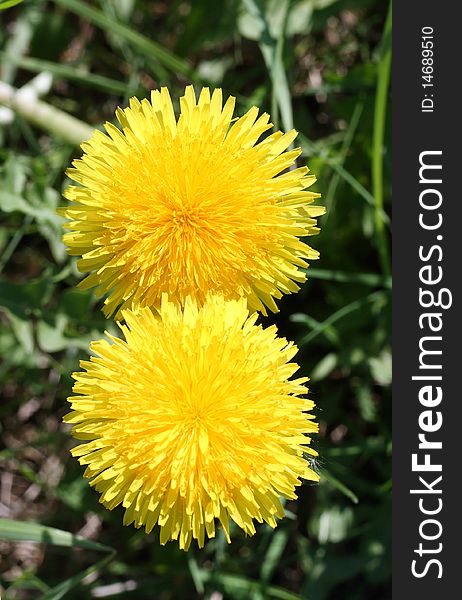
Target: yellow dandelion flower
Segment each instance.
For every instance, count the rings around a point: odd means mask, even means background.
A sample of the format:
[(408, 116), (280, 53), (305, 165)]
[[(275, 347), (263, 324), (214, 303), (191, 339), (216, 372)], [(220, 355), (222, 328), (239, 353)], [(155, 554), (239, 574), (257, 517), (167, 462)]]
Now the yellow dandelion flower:
[(167, 88), (152, 92), (151, 101), (131, 98), (130, 107), (116, 112), (122, 131), (110, 123), (105, 124), (107, 135), (97, 130), (82, 147), (84, 154), (68, 171), (69, 177), (80, 184), (66, 190), (65, 197), (74, 203), (60, 212), (70, 220), (66, 226), (70, 231), (63, 238), (70, 254), (79, 256), (78, 269), (89, 274), (81, 284), (82, 289), (96, 286), (99, 294), (108, 294), (104, 310), (107, 317), (121, 308), (158, 307), (163, 293), (182, 304), (188, 295), (203, 303), (208, 292), (220, 294), (228, 299), (247, 298), (250, 309), (265, 312), (265, 306), (277, 312), (275, 300), (300, 288), (297, 284), (305, 280), (306, 261), (318, 258), (318, 253), (298, 238), (317, 233), (316, 219), (325, 209), (311, 204), (319, 195), (306, 190), (315, 180), (306, 166), (291, 169), (301, 149), (286, 151), (297, 135), (294, 130), (284, 134), (278, 131), (258, 142), (260, 136), (272, 126), (266, 113), (257, 118), (259, 110), (254, 106), (241, 118), (233, 119), (235, 98), (230, 97), (223, 106), (221, 89), (216, 89), (211, 96), (208, 88), (203, 88), (198, 101), (190, 85), (180, 100), (180, 114), (177, 121)]
[(105, 340), (93, 343), (91, 349), (97, 356), (80, 364), (84, 371), (74, 374), (76, 396), (69, 398), (73, 408), (64, 421), (74, 424), (73, 435), (84, 442), (71, 451), (86, 468), (85, 475), (100, 494), (100, 502), (110, 510), (122, 504), (125, 510), (123, 524), (133, 523), (150, 533), (156, 523), (160, 526), (160, 543), (178, 539), (181, 548), (188, 549), (193, 537), (203, 547), (205, 536), (214, 537), (216, 520), (220, 521), (228, 541), (230, 518), (249, 535), (255, 534), (254, 520), (276, 526), (276, 517), (284, 517), (280, 498), (296, 499), (295, 489), (303, 479), (318, 481), (318, 475), (311, 469), (307, 455), (317, 455), (310, 447), (310, 434), (318, 430), (311, 411), (313, 402), (304, 398), (306, 378), (289, 380), (299, 366), (290, 362), (298, 348), (278, 336), (274, 325), (265, 329), (255, 324), (257, 313), (250, 316), (244, 299), (227, 301), (217, 296), (208, 298), (202, 307), (187, 297), (184, 310), (164, 297), (157, 315), (147, 308), (122, 313), (127, 325), (120, 325), (126, 341), (111, 336), (112, 344)]

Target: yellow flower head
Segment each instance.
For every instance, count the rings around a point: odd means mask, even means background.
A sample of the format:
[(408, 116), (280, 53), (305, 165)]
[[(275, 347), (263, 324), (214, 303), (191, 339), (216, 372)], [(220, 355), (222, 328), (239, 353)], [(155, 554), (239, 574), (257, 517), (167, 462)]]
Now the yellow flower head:
[(193, 537), (203, 547), (205, 535), (215, 537), (215, 519), (220, 521), (229, 542), (229, 518), (251, 536), (255, 531), (254, 520), (276, 526), (275, 518), (285, 515), (279, 498), (296, 499), (295, 487), (301, 484), (301, 479), (318, 480), (318, 476), (310, 467), (306, 455), (317, 455), (310, 447), (310, 434), (318, 430), (308, 412), (314, 403), (300, 396), (307, 393), (306, 378), (289, 380), (299, 366), (290, 362), (298, 348), (278, 336), (274, 325), (265, 329), (254, 324), (258, 315), (248, 316), (245, 299), (227, 301), (217, 296), (207, 298), (203, 307), (187, 297), (183, 310), (164, 297), (157, 315), (147, 308), (122, 313), (127, 325), (120, 325), (126, 341), (111, 337), (113, 343), (101, 340), (92, 344), (92, 351), (98, 356), (80, 364), (85, 371), (74, 374), (76, 396), (69, 398), (73, 409), (64, 420), (74, 424), (73, 435), (86, 442), (74, 448), (73, 453), (86, 468), (85, 475), (100, 494), (100, 501), (110, 510), (120, 504), (125, 508), (124, 523), (146, 528), (148, 534), (158, 522), (161, 544), (178, 539), (181, 548), (188, 549)]
[(129, 108), (116, 112), (123, 131), (108, 122), (105, 126), (107, 135), (97, 130), (82, 147), (84, 154), (67, 173), (79, 185), (66, 189), (65, 196), (74, 203), (61, 212), (71, 221), (65, 226), (71, 231), (63, 236), (70, 254), (81, 256), (77, 267), (83, 272), (91, 272), (80, 286), (85, 288), (96, 286), (99, 294), (109, 293), (103, 310), (108, 317), (120, 308), (158, 307), (163, 293), (183, 305), (188, 294), (202, 304), (208, 292), (218, 293), (228, 299), (247, 298), (249, 309), (266, 312), (265, 307), (278, 311), (274, 300), (299, 289), (297, 282), (305, 281), (306, 260), (318, 258), (318, 253), (298, 238), (318, 233), (315, 218), (324, 212), (323, 207), (310, 205), (320, 195), (305, 190), (316, 180), (305, 166), (289, 170), (302, 150), (286, 151), (297, 135), (295, 131), (273, 133), (258, 143), (259, 136), (272, 127), (266, 112), (259, 117), (255, 106), (239, 119), (233, 119), (235, 98), (230, 97), (223, 106), (221, 89), (216, 89), (211, 96), (208, 88), (203, 88), (198, 101), (191, 85), (180, 100), (180, 115), (177, 121), (167, 88), (152, 92), (151, 101), (131, 99)]

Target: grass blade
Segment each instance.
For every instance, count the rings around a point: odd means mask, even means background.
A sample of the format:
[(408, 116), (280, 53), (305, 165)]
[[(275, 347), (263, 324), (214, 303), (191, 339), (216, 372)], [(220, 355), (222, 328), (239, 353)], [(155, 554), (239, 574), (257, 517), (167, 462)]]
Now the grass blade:
[(112, 19), (99, 10), (79, 0), (52, 0), (57, 4), (88, 20), (105, 31), (109, 31), (114, 34), (124, 39), (145, 56), (150, 59), (163, 65), (175, 73), (179, 73), (193, 80), (197, 80), (198, 78), (193, 69), (183, 61), (170, 52), (166, 50), (160, 45), (126, 25), (114, 19)]
[(11, 63), (25, 70), (38, 73), (43, 72), (49, 72), (55, 77), (84, 84), (84, 85), (105, 91), (109, 93), (126, 94), (130, 87), (124, 82), (113, 79), (103, 76), (87, 72), (72, 66), (64, 65), (40, 59), (28, 57), (16, 57), (0, 51), (0, 57), (7, 63)]
[(40, 598), (40, 600), (59, 600), (65, 596), (69, 591), (80, 583), (87, 577), (105, 566), (115, 555), (115, 550), (112, 548), (99, 543), (75, 535), (70, 532), (46, 526), (32, 522), (24, 522), (7, 519), (0, 519), (0, 539), (16, 541), (25, 541), (50, 544), (55, 546), (76, 548), (77, 547), (107, 553), (102, 559), (82, 572), (62, 582), (53, 588), (45, 592)]
[(224, 573), (211, 574), (204, 571), (204, 576), (206, 580), (217, 584), (225, 590), (226, 597), (231, 597), (254, 598), (256, 594), (262, 594), (263, 598), (268, 600), (272, 599), (283, 600), (302, 600), (299, 595), (277, 586), (267, 586), (261, 582), (237, 575)]
[(113, 549), (100, 543), (85, 539), (66, 531), (42, 525), (37, 523), (12, 520), (2, 518), (0, 521), (0, 539), (19, 541), (30, 541), (40, 543), (45, 543), (57, 546), (68, 547), (78, 547), (96, 551), (113, 552)]
[(0, 1), (0, 11), (3, 10), (7, 10), (5, 9), (11, 8), (23, 2), (23, 0), (2, 0), (4, 1)]
[(340, 337), (336, 329), (330, 325), (326, 326), (318, 321), (314, 318), (307, 314), (301, 313), (295, 313), (290, 316), (290, 321), (294, 323), (301, 323), (313, 330), (318, 329), (326, 338), (332, 344), (337, 346), (340, 342)]
[[(384, 43), (385, 50), (381, 58), (378, 69), (377, 92), (376, 90), (372, 147), (372, 184), (375, 207), (375, 215), (374, 219), (377, 235), (379, 254), (383, 273), (389, 277), (391, 270), (388, 243), (382, 217), (384, 200), (383, 195), (383, 152), (389, 83), (391, 66), (391, 45)], [(385, 40), (391, 35), (392, 17), (392, 5), (390, 1), (387, 18), (384, 29), (383, 39)]]
[(112, 553), (86, 569), (80, 573), (62, 582), (41, 596), (38, 600), (59, 600), (64, 597), (72, 589), (82, 582), (83, 580), (104, 567), (108, 563), (110, 562), (116, 552), (114, 550)]
[(269, 583), (274, 572), (283, 554), (289, 539), (289, 531), (282, 529), (280, 529), (273, 534), (262, 564), (260, 574), (261, 579), (265, 584)]
[(337, 321), (351, 313), (362, 308), (368, 304), (380, 298), (384, 297), (386, 293), (382, 291), (377, 291), (363, 298), (354, 301), (344, 306), (332, 314), (311, 331), (310, 333), (306, 335), (300, 340), (299, 345), (304, 345), (309, 343), (330, 327)]
[(391, 277), (370, 273), (353, 273), (342, 271), (312, 268), (311, 267), (305, 271), (310, 278), (347, 283), (363, 284), (373, 287), (382, 287), (390, 290), (392, 286), (392, 281)]
[(196, 590), (198, 594), (204, 594), (203, 576), (203, 572), (200, 568), (195, 557), (191, 555), (188, 558), (188, 567)]
[[(339, 164), (343, 167), (351, 145), (363, 111), (364, 106), (364, 102), (358, 102), (354, 108), (346, 134), (338, 154), (339, 160)], [(329, 219), (329, 215), (332, 214), (335, 204), (335, 195), (340, 179), (340, 175), (337, 171), (332, 178), (327, 191), (326, 200), (326, 205), (327, 213), (324, 220), (324, 227)]]
[(283, 61), (284, 31), (288, 13), (289, 3), (285, 0), (281, 1), (282, 9), (284, 14), (283, 19), (284, 24), (277, 40), (271, 33), (265, 13), (264, 4), (259, 0), (244, 0), (244, 3), (251, 15), (259, 21), (261, 30), (260, 47), (264, 60), (272, 82), (272, 120), (277, 130), (278, 126), (278, 107), (280, 112), (283, 127), (285, 131), (293, 130), (293, 116), (291, 96)]
[[(385, 225), (389, 226), (390, 220), (388, 216), (382, 208), (377, 209), (375, 198), (351, 173), (344, 168), (339, 160), (332, 158), (325, 152), (318, 156), (323, 160), (342, 178), (357, 192), (359, 196), (363, 198), (376, 212)], [(315, 145), (302, 134), (299, 134), (302, 148), (305, 154), (311, 155), (313, 150), (318, 151)]]
[(344, 484), (330, 473), (330, 472), (325, 469), (321, 469), (320, 473), (321, 475), (321, 481), (324, 479), (333, 485), (337, 489), (347, 497), (356, 505), (359, 501), (359, 500), (356, 494)]

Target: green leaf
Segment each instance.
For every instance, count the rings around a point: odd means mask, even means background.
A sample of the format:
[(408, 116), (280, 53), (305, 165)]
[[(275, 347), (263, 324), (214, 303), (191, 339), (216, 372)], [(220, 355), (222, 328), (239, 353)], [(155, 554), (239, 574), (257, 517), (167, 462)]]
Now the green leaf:
[(63, 294), (60, 301), (60, 310), (71, 318), (77, 319), (81, 321), (87, 319), (91, 308), (92, 298), (92, 294), (88, 292), (84, 292), (76, 289), (68, 289)]
[(338, 356), (335, 352), (330, 352), (323, 357), (316, 365), (310, 373), (310, 379), (312, 382), (319, 381), (324, 379), (334, 370), (338, 363)]
[(5, 280), (0, 280), (0, 307), (5, 307), (13, 314), (22, 319), (30, 315), (35, 311), (40, 311), (42, 307), (48, 299), (53, 287), (51, 281), (46, 276), (33, 280), (23, 284), (15, 284)]
[(9, 311), (7, 311), (8, 316), (10, 320), (11, 326), (16, 338), (21, 345), (23, 349), (27, 354), (31, 354), (34, 349), (34, 343), (33, 328), (32, 323), (28, 320), (21, 319), (16, 316)]
[[(27, 216), (21, 229), (21, 236), (16, 240), (18, 231), (13, 237), (14, 242), (13, 252), (24, 233), (24, 229), (33, 220), (37, 223), (38, 229), (41, 234), (47, 241), (55, 259), (59, 264), (65, 259), (65, 249), (61, 239), (62, 233), (61, 226), (64, 219), (55, 213), (59, 198), (57, 191), (51, 187), (45, 187), (33, 178), (34, 173), (29, 174), (30, 166), (17, 161), (10, 154), (2, 169), (2, 182), (0, 179), (0, 210), (6, 213), (18, 212)], [(12, 253), (9, 248), (6, 258), (0, 259), (0, 271)]]
[(383, 350), (379, 356), (370, 358), (369, 361), (373, 378), (379, 385), (386, 386), (390, 384), (392, 380), (392, 359), (390, 350), (388, 348)]
[(329, 542), (334, 543), (338, 543), (348, 538), (348, 536), (354, 521), (354, 513), (350, 507), (344, 507), (334, 506), (328, 508), (321, 513), (317, 526), (317, 536), (320, 544), (325, 544)]
[(358, 403), (358, 407), (362, 418), (367, 422), (371, 422), (375, 420), (377, 411), (372, 394), (371, 388), (367, 385), (358, 385), (356, 390), (356, 394)]
[(37, 341), (39, 348), (48, 353), (54, 353), (71, 348), (78, 348), (83, 350), (87, 350), (90, 342), (95, 333), (94, 331), (88, 332), (84, 335), (77, 337), (68, 335), (67, 330), (69, 323), (69, 316), (61, 311), (56, 314), (51, 314), (47, 313), (42, 319), (38, 321), (36, 330), (37, 334)]

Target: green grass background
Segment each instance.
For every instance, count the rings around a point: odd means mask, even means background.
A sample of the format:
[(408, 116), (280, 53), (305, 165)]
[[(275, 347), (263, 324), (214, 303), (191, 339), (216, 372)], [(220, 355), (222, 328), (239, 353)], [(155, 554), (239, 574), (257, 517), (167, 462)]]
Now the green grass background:
[(311, 397), (316, 401), (320, 432), (314, 443), (319, 452), (320, 484), (301, 486), (298, 501), (286, 503), (287, 516), (275, 530), (262, 525), (253, 538), (247, 538), (236, 528), (229, 547), (221, 534), (201, 551), (179, 552), (176, 542), (160, 548), (158, 536), (122, 526), (122, 510), (105, 511), (82, 476), (83, 469), (68, 454), (73, 443), (62, 420), (71, 386), (70, 374), (87, 353), (88, 343), (110, 325), (100, 313), (101, 300), (74, 288), (80, 276), (61, 244), (61, 220), (55, 212), (67, 181), (63, 171), (78, 154), (79, 123), (61, 123), (62, 114), (37, 123), (37, 116), (16, 114), (13, 121), (0, 126), (0, 334), (1, 444), (0, 547), (2, 599), (65, 598), (260, 600), (385, 600), (390, 598), (390, 379), (390, 270), (389, 241), (390, 158), (389, 119), (390, 25), (388, 2), (378, 0), (199, 0), (193, 1), (101, 0), (28, 0), (0, 12), (0, 81), (19, 88), (43, 70), (52, 74), (54, 83), (41, 101), (96, 128), (111, 119), (117, 105), (125, 106), (131, 96), (145, 97), (154, 86), (167, 85), (176, 98), (188, 83), (222, 87), (225, 95), (237, 95), (239, 114), (254, 104), (271, 113), (273, 122), (284, 131), (295, 125), (306, 162), (319, 179), (315, 187), (329, 211), (320, 221), (322, 233), (310, 241), (321, 253), (300, 293), (280, 301), (280, 313), (264, 321), (277, 323), (281, 333), (298, 342), (301, 374), (311, 376)]

